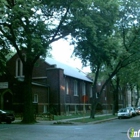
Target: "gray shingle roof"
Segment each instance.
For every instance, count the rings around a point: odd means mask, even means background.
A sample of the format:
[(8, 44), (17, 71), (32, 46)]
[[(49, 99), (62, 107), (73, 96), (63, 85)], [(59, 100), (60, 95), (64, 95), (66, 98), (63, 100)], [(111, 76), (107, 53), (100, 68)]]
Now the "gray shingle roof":
[(47, 63), (51, 65), (56, 65), (56, 68), (60, 68), (64, 70), (64, 74), (71, 77), (79, 79), (90, 82), (92, 82), (92, 80), (91, 80), (82, 72), (76, 68), (73, 67), (60, 62), (51, 58), (47, 57), (46, 60)]

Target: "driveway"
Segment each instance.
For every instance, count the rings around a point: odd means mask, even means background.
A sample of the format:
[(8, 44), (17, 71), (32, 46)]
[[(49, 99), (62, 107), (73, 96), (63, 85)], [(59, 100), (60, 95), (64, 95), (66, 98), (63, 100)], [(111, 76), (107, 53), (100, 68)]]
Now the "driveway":
[(122, 120), (117, 119), (101, 123), (95, 124), (92, 123), (88, 124), (82, 124), (62, 125), (58, 125), (48, 124), (43, 122), (34, 124), (35, 125), (7, 124), (0, 124), (0, 140), (128, 140), (127, 133), (128, 129), (132, 127), (136, 130), (140, 130), (140, 116), (138, 116), (128, 119), (120, 119)]

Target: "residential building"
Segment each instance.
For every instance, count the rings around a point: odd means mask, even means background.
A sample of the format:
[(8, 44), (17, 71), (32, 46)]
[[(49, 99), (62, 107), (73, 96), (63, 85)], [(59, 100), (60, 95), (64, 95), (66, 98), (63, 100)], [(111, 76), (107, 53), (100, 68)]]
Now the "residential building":
[[(85, 74), (79, 70), (69, 66), (61, 63), (50, 58), (47, 58), (46, 61), (49, 66), (47, 68), (47, 78), (50, 88), (50, 103), (53, 103), (53, 106), (58, 109), (56, 109), (57, 111), (61, 110), (63, 112), (71, 112), (69, 111), (76, 112), (81, 111), (86, 108), (86, 110), (88, 110), (90, 105), (90, 100), (92, 93), (92, 81), (88, 78), (87, 78)], [(84, 102), (83, 102), (82, 98), (86, 95), (88, 99)], [(85, 107), (85, 108), (82, 107), (86, 106)]]
[[(32, 85), (33, 103), (35, 108), (35, 112), (38, 113), (44, 113), (49, 111), (53, 111), (55, 115), (56, 114), (59, 114), (71, 112), (76, 112), (89, 109), (90, 103), (89, 99), (91, 98), (92, 92), (92, 80), (86, 77), (86, 75), (79, 70), (70, 66), (61, 63), (51, 58), (46, 58), (46, 60), (43, 59), (39, 59), (36, 63), (33, 70), (32, 79)], [(17, 54), (16, 54), (7, 62), (7, 66), (9, 73), (10, 74), (0, 77), (0, 108), (6, 110), (13, 110), (16, 112), (22, 112), (23, 110), (23, 95), (24, 97), (23, 89), (24, 73), (23, 69), (23, 65)], [(83, 97), (86, 97), (86, 101), (83, 101)]]

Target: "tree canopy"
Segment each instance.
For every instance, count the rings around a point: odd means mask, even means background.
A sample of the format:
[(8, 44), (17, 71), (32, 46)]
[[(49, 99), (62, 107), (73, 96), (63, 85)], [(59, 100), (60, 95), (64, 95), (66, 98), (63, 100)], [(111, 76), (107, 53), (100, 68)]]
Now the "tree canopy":
[[(81, 1), (67, 0), (52, 0), (50, 1), (46, 0), (40, 1), (36, 0), (30, 1), (32, 0), (0, 0), (0, 8), (1, 12), (0, 17), (1, 18), (0, 23), (0, 36), (2, 48), (6, 47), (10, 49), (13, 47), (16, 51), (23, 64), (24, 74), (24, 81), (23, 83), (24, 87), (23, 92), (24, 90), (24, 102), (23, 123), (32, 123), (35, 121), (32, 102), (32, 92), (31, 88), (32, 76), (32, 71), (36, 62), (41, 56), (45, 56), (48, 52), (50, 48), (51, 43), (65, 37), (75, 31), (78, 24), (79, 23), (75, 20), (82, 11), (88, 9), (89, 5), (91, 5), (91, 0), (88, 0), (86, 3)], [(4, 60), (3, 58), (0, 60)]]
[[(135, 0), (115, 0), (117, 1), (109, 0), (86, 0), (88, 1), (80, 0), (41, 0), (43, 1), (35, 0), (1, 0), (0, 3), (0, 46), (1, 51), (0, 54), (0, 63), (3, 64), (6, 62), (5, 56), (12, 47), (15, 49), (23, 64), (25, 74), (24, 81), (24, 96), (25, 94), (24, 105), (25, 105), (24, 110), (23, 122), (28, 123), (34, 122), (33, 110), (32, 103), (32, 94), (31, 87), (32, 75), (32, 71), (36, 62), (41, 56), (45, 57), (48, 52), (49, 52), (51, 43), (58, 40), (62, 38), (66, 38), (69, 34), (72, 36), (72, 43), (75, 47), (74, 54), (79, 57), (82, 61), (84, 66), (85, 65), (89, 64), (94, 75), (94, 92), (96, 92), (96, 86), (100, 73), (105, 73), (106, 77), (105, 82), (106, 83), (110, 80), (123, 68), (134, 62), (139, 61), (139, 46), (140, 28), (139, 24), (140, 18), (139, 0), (133, 1)], [(101, 93), (104, 88), (105, 85), (102, 86)]]
[[(128, 66), (132, 63), (136, 63), (140, 59), (139, 50), (139, 29), (140, 31), (139, 24), (139, 1), (131, 1), (127, 0), (123, 1), (119, 1), (93, 1), (93, 10), (91, 7), (90, 10), (93, 11), (89, 14), (90, 23), (88, 24), (86, 23), (82, 25), (83, 30), (73, 37), (77, 38), (76, 39), (76, 43), (75, 47), (74, 54), (80, 58), (81, 58), (84, 65), (89, 64), (94, 75), (94, 82), (93, 86), (94, 90), (94, 95), (96, 92), (96, 87), (98, 80), (99, 82), (100, 74), (104, 73), (106, 78), (104, 79), (104, 83), (100, 91), (100, 97), (103, 90), (108, 82), (121, 70)], [(93, 100), (93, 109), (96, 104), (96, 100)], [(94, 111), (91, 116), (94, 117)], [(96, 3), (97, 2), (97, 6)]]

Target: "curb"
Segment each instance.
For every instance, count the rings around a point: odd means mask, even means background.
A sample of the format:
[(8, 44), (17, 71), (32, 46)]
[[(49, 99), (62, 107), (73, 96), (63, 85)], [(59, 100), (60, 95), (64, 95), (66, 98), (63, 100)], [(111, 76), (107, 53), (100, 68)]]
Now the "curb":
[[(41, 120), (37, 120), (38, 125), (39, 124), (43, 124), (41, 125), (45, 124), (48, 125), (52, 125), (57, 122), (62, 122), (62, 126), (63, 125), (67, 122), (70, 122), (76, 125), (85, 124), (96, 124), (105, 122), (117, 119), (117, 117), (115, 117), (107, 119), (100, 120), (94, 121), (94, 120), (90, 122), (84, 123), (86, 122), (73, 122), (73, 120), (77, 120), (82, 118), (83, 117), (79, 118), (75, 118), (69, 119), (57, 120), (47, 121)], [(19, 122), (22, 120), (16, 120), (12, 123), (14, 124)], [(83, 118), (88, 118), (89, 116), (85, 117)], [(57, 125), (56, 123), (55, 125)]]
[[(117, 119), (117, 117), (112, 118), (106, 119), (105, 119), (97, 121), (93, 121), (89, 122), (85, 123), (87, 122), (72, 122), (74, 121), (70, 120), (71, 123), (76, 125), (80, 125), (85, 124), (83, 125), (88, 124), (97, 124), (109, 121)], [(60, 120), (61, 123), (62, 121), (62, 126), (64, 122), (64, 125), (67, 121), (69, 124), (69, 121), (64, 120)], [(78, 119), (74, 119), (72, 120), (76, 120)], [(58, 125), (60, 124), (55, 124)], [(53, 123), (55, 123), (54, 121)], [(56, 122), (57, 122), (57, 121), (56, 120)], [(58, 122), (59, 122), (59, 121), (58, 120)]]
[(93, 122), (89, 122), (95, 124), (96, 124), (109, 121), (117, 119), (117, 117), (114, 118), (106, 119), (98, 121)]

